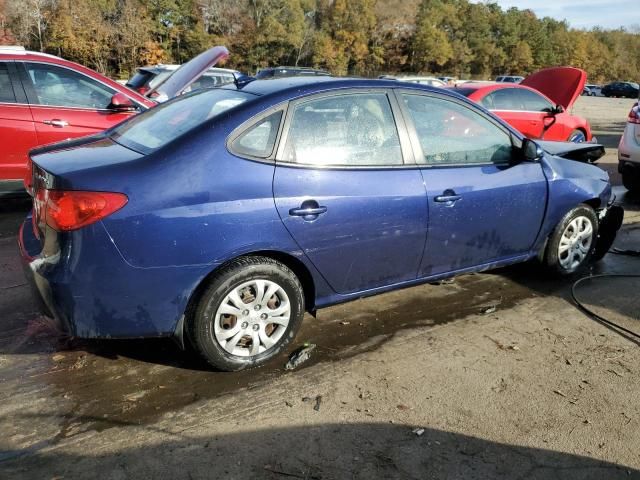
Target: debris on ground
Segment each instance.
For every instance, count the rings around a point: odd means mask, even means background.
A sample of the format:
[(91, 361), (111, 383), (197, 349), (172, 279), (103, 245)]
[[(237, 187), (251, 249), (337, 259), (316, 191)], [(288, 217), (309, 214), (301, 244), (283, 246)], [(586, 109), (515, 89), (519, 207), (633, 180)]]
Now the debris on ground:
[(509, 350), (518, 351), (520, 350), (519, 346), (515, 345), (516, 344), (506, 345), (499, 341), (487, 335), (484, 336), (493, 342), (494, 342), (499, 349), (504, 350)]
[(406, 405), (402, 404), (399, 404), (395, 407), (399, 410), (403, 411), (410, 410), (410, 407)]
[(310, 359), (311, 352), (318, 346), (315, 344), (305, 343), (302, 347), (296, 350), (290, 355), (289, 360), (286, 364), (285, 367), (286, 370), (292, 370), (296, 368), (303, 363)]
[(560, 390), (556, 389), (557, 390), (553, 390), (553, 394), (554, 393), (558, 395), (563, 397), (567, 397), (567, 395)]
[(321, 395), (317, 395), (315, 399), (315, 404), (313, 408), (315, 411), (319, 411), (320, 410), (320, 406), (322, 402), (322, 397)]
[(480, 313), (484, 315), (490, 314), (496, 312), (497, 308), (497, 306), (496, 305), (492, 305), (484, 308), (482, 308)]
[(288, 401), (285, 401), (285, 405), (288, 407), (293, 407), (293, 403)]
[(345, 326), (350, 325), (350, 322), (348, 321), (341, 321), (340, 324), (341, 325)]
[(423, 435), (425, 433), (425, 429), (423, 428), (414, 428), (412, 431), (412, 433), (419, 437)]

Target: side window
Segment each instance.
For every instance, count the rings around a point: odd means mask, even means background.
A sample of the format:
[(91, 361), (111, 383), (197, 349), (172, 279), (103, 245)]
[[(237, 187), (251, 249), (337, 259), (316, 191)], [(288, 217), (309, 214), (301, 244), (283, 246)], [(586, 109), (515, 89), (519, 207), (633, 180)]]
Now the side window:
[(410, 94), (402, 94), (403, 100), (415, 127), (423, 154), (423, 159), (419, 163), (431, 165), (466, 165), (494, 163), (503, 164), (510, 161), (513, 150), (510, 135), (479, 113), (457, 103), (429, 96)]
[(401, 165), (403, 161), (398, 134), (388, 97), (383, 93), (368, 93), (366, 94), (343, 94), (310, 101), (297, 105), (293, 111), (284, 151), (284, 161), (314, 165), (357, 166), (384, 166)]
[(65, 68), (52, 65), (35, 63), (26, 63), (25, 65), (39, 103), (43, 105), (99, 109), (107, 108), (115, 91), (104, 85), (84, 75)]
[(511, 110), (516, 111), (521, 110), (525, 110), (522, 99), (518, 94), (517, 89), (513, 88), (502, 88), (489, 93), (482, 101), (483, 106), (489, 109), (506, 111)]
[(525, 89), (519, 89), (519, 95), (526, 111), (537, 112), (551, 112), (553, 109), (553, 105), (547, 100), (543, 97), (532, 91)]
[(11, 81), (9, 74), (7, 65), (4, 63), (0, 63), (0, 102), (7, 103), (15, 103), (16, 101)]
[(231, 149), (237, 154), (260, 158), (267, 158), (272, 154), (282, 116), (282, 111), (278, 111), (259, 121), (247, 129), (236, 138), (231, 145)]

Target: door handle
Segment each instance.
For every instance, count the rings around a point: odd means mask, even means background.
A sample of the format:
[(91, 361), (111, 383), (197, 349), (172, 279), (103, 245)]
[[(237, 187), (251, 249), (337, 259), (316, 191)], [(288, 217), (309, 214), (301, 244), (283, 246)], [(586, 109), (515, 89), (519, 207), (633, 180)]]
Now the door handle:
[(301, 216), (304, 220), (309, 221), (315, 220), (319, 215), (324, 213), (328, 210), (326, 206), (320, 206), (317, 201), (313, 200), (306, 200), (297, 208), (293, 208), (289, 210), (289, 216)]
[(45, 120), (44, 119), (43, 124), (50, 125), (59, 128), (63, 128), (69, 125), (67, 121), (59, 119), (53, 119), (51, 120)]
[(433, 201), (440, 203), (444, 203), (452, 205), (456, 202), (462, 198), (462, 196), (457, 194), (452, 190), (448, 189), (443, 192), (443, 194), (435, 197)]
[(322, 206), (315, 208), (296, 208), (290, 209), (289, 214), (293, 216), (305, 216), (312, 215), (316, 216), (326, 212), (328, 207)]

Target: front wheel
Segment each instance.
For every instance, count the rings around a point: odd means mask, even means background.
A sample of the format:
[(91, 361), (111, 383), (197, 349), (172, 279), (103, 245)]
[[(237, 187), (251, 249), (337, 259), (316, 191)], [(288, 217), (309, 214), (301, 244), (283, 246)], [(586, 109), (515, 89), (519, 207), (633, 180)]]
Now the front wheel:
[(580, 205), (566, 214), (554, 230), (547, 244), (543, 262), (551, 271), (561, 275), (572, 275), (587, 265), (593, 254), (597, 236), (598, 222), (596, 214), (590, 206)]
[(197, 352), (215, 368), (226, 371), (235, 371), (262, 365), (281, 352), (291, 342), (301, 325), (304, 313), (304, 298), (302, 286), (293, 272), (283, 264), (268, 257), (244, 257), (231, 263), (216, 274), (203, 294), (192, 318), (188, 320), (187, 329), (189, 339)]

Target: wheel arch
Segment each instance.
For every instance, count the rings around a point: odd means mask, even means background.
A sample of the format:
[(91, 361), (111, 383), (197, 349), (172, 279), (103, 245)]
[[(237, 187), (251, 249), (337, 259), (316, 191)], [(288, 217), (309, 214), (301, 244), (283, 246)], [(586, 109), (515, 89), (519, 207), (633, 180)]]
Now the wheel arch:
[(302, 285), (305, 302), (305, 309), (313, 315), (315, 315), (316, 285), (313, 277), (310, 271), (303, 261), (288, 253), (274, 250), (258, 250), (251, 252), (236, 256), (215, 267), (202, 279), (191, 293), (187, 303), (183, 317), (178, 321), (174, 335), (181, 347), (184, 347), (183, 338), (183, 332), (186, 331), (185, 324), (193, 315), (203, 293), (217, 272), (231, 263), (241, 258), (252, 257), (266, 257), (278, 261), (286, 266), (293, 271)]

